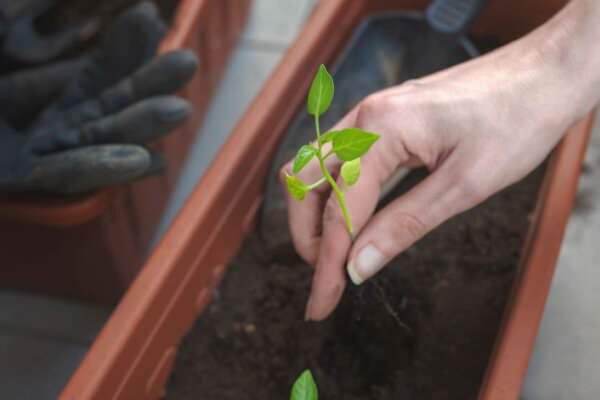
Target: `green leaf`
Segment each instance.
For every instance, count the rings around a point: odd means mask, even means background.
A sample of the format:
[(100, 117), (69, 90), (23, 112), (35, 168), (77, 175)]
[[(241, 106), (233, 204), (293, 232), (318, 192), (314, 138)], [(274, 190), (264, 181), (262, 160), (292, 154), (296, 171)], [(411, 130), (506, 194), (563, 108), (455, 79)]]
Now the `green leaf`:
[(288, 191), (292, 197), (298, 200), (304, 200), (306, 193), (310, 190), (298, 177), (291, 175), (286, 175), (286, 184)]
[(345, 161), (351, 161), (364, 155), (379, 138), (379, 135), (364, 131), (358, 128), (349, 128), (338, 132), (333, 138), (333, 151), (340, 160)]
[(295, 157), (293, 165), (293, 173), (297, 173), (301, 171), (317, 153), (317, 149), (310, 145), (303, 145), (298, 151)]
[(341, 131), (330, 131), (321, 135), (319, 140), (320, 140), (321, 145), (322, 144), (333, 141), (334, 137)]
[(334, 94), (334, 83), (332, 78), (326, 69), (324, 65), (321, 64), (317, 73), (311, 85), (309, 92), (307, 103), (308, 113), (312, 115), (318, 116), (326, 112), (330, 105)]
[(290, 400), (318, 400), (318, 392), (316, 384), (310, 371), (309, 370), (305, 370), (296, 381), (293, 386), (291, 394)]
[(349, 187), (353, 185), (357, 182), (360, 175), (361, 162), (359, 157), (351, 161), (347, 161), (342, 164), (341, 171), (341, 175), (343, 179), (346, 186)]

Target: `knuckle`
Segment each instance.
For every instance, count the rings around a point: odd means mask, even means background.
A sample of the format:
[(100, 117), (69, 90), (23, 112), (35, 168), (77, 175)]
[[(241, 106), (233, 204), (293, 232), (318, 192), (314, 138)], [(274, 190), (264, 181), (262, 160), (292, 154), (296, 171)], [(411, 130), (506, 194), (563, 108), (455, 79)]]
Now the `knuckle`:
[(343, 216), (340, 209), (339, 205), (336, 199), (332, 195), (327, 201), (324, 208), (323, 215), (323, 225), (328, 226), (332, 224), (343, 224)]
[(370, 123), (368, 122), (373, 119), (375, 115), (384, 111), (388, 109), (389, 107), (390, 100), (388, 96), (382, 94), (376, 93), (377, 94), (370, 95), (364, 99), (359, 103), (357, 112), (356, 121), (359, 126), (363, 126)]
[(414, 78), (406, 81), (401, 84), (404, 89), (409, 91), (414, 90), (422, 89), (425, 85), (420, 79), (416, 79)]
[(394, 237), (408, 236), (414, 240), (418, 239), (422, 237), (426, 234), (428, 230), (426, 225), (421, 219), (414, 215), (410, 213), (404, 212), (398, 212), (395, 217), (393, 223), (390, 225), (394, 231)]
[(463, 199), (470, 205), (478, 204), (484, 201), (487, 197), (485, 187), (480, 176), (471, 172), (464, 172), (457, 175), (457, 186)]

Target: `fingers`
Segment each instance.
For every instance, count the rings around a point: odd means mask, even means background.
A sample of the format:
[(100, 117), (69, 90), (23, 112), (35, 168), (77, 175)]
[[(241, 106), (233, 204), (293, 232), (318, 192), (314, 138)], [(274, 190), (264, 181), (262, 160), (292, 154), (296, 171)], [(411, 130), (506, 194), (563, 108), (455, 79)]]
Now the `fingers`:
[(191, 107), (187, 101), (174, 96), (167, 96), (153, 98), (136, 103), (117, 114), (111, 115), (75, 128), (60, 130), (60, 127), (55, 127), (56, 130), (35, 136), (31, 141), (32, 151), (38, 154), (45, 154), (60, 150), (94, 144), (123, 143), (134, 143), (141, 144), (155, 139), (168, 133), (183, 123), (192, 112)]
[[(322, 228), (322, 213), (330, 192), (330, 186), (325, 182), (305, 195), (307, 196), (301, 201), (291, 198), (284, 189), (287, 197), (288, 211), (288, 224), (295, 249), (300, 256), (308, 263), (312, 265), (316, 265)], [(301, 180), (307, 184), (311, 184), (321, 179), (322, 175), (318, 162), (313, 159), (298, 175)], [(339, 162), (332, 158), (326, 159), (326, 166), (330, 172), (335, 176), (339, 167)], [(282, 168), (281, 177), (282, 182), (285, 188), (285, 175), (292, 173), (292, 164), (291, 162)]]
[(474, 206), (484, 200), (476, 183), (471, 186), (472, 179), (465, 174), (457, 173), (460, 169), (453, 168), (452, 163), (448, 163), (427, 178), (407, 193), (398, 198), (376, 214), (366, 225), (355, 241), (349, 254), (347, 266), (348, 274), (355, 284), (360, 284), (377, 273), (393, 258), (405, 250), (430, 231), (454, 215)]
[(39, 158), (38, 162), (33, 169), (29, 178), (32, 189), (53, 193), (79, 193), (130, 181), (143, 176), (146, 170), (151, 166), (152, 158), (149, 152), (141, 146), (133, 145), (105, 145), (103, 146), (94, 146), (57, 153)]
[[(318, 187), (309, 192), (303, 200), (299, 201), (287, 196), (288, 212), (288, 222), (294, 246), (299, 255), (307, 262), (312, 265), (316, 265), (322, 232), (323, 212), (331, 190), (329, 184), (325, 182)], [(317, 160), (313, 159), (298, 175), (301, 180), (308, 184), (312, 184), (323, 177)], [(345, 116), (332, 130), (336, 130), (351, 126), (354, 122), (356, 114), (356, 108)], [(335, 178), (341, 164), (334, 156), (325, 160), (325, 165)], [(280, 174), (285, 194), (285, 174), (291, 174), (292, 161), (283, 167)]]
[[(346, 282), (346, 273), (344, 268), (353, 239), (348, 231), (338, 199), (332, 192), (323, 212), (323, 231), (320, 240), (316, 268), (311, 289), (311, 293), (305, 314), (306, 319), (315, 320), (321, 320), (328, 316), (337, 305), (343, 292)], [(361, 177), (356, 184), (345, 191), (345, 199), (354, 228), (354, 234), (360, 232), (375, 210), (379, 197), (381, 180), (377, 173), (372, 159), (367, 156), (363, 161)], [(341, 180), (339, 184), (343, 187)]]
[(348, 275), (357, 286), (380, 271), (395, 255), (403, 251), (432, 229), (455, 214), (472, 206), (478, 201), (467, 193), (450, 172), (452, 168), (444, 166), (414, 188), (371, 217), (379, 197), (378, 188), (372, 186), (374, 182), (381, 181), (379, 176), (363, 176), (359, 181), (365, 186), (355, 188), (355, 197), (348, 196), (349, 207), (358, 229), (362, 228), (353, 243), (348, 234), (344, 234), (345, 228), (339, 206), (333, 202), (326, 206), (324, 217), (324, 227), (317, 264), (310, 296), (306, 311), (306, 319), (321, 320), (327, 317), (338, 305)]

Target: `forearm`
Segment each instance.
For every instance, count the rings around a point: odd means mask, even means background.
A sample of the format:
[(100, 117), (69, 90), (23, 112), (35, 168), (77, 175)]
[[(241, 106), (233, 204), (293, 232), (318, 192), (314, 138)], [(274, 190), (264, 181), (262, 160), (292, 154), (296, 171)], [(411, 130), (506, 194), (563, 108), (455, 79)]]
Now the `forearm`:
[(600, 0), (572, 0), (562, 11), (546, 24), (531, 34), (526, 45), (534, 46), (534, 50), (538, 53), (542, 79), (547, 87), (543, 92), (551, 97), (552, 111), (557, 113), (563, 117), (566, 124), (572, 124), (581, 118), (595, 106), (600, 99)]

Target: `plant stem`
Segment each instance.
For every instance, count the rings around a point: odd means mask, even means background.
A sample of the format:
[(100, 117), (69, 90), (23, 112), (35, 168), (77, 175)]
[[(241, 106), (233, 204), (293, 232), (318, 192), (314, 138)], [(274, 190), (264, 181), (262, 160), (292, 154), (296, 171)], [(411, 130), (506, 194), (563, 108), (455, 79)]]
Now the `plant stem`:
[(307, 185), (307, 188), (310, 190), (312, 190), (316, 188), (322, 184), (322, 183), (326, 182), (326, 178), (324, 177), (309, 185)]
[(331, 150), (324, 156), (323, 155), (323, 159), (326, 159), (333, 154), (334, 154), (333, 149)]
[(344, 195), (326, 167), (324, 161), (329, 154), (325, 156), (322, 155), (322, 144), (320, 140), (321, 132), (320, 134), (319, 118), (317, 114), (315, 114), (315, 126), (317, 137), (318, 146), (318, 150), (317, 157), (319, 162), (320, 168), (325, 178), (331, 186), (336, 195), (339, 204), (343, 215), (348, 232), (352, 235), (353, 233), (353, 228), (351, 219), (346, 204)]

